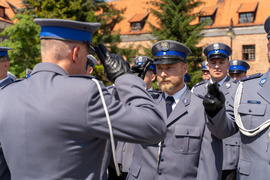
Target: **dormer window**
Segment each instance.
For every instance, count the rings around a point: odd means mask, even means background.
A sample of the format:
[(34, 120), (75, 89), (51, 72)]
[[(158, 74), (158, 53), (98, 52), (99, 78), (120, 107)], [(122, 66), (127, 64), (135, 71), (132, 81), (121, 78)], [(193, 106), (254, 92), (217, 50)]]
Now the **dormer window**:
[(5, 8), (0, 6), (0, 17), (4, 18), (5, 16)]
[(142, 26), (141, 23), (142, 22), (135, 22), (131, 23), (131, 30), (134, 31), (140, 31)]
[(239, 8), (237, 12), (238, 12), (239, 16), (239, 23), (253, 23), (255, 19), (256, 12), (258, 4), (258, 2), (255, 2), (251, 3), (242, 3)]
[(255, 21), (254, 20), (254, 13), (239, 13), (239, 23), (247, 23)]
[(202, 16), (198, 18), (200, 19), (199, 20), (201, 24), (202, 22), (208, 20), (212, 20), (212, 21), (208, 23), (208, 26), (211, 26), (213, 22), (213, 19), (211, 16)]
[(216, 11), (218, 6), (210, 6), (208, 7), (203, 7), (200, 12), (201, 12), (201, 16), (200, 14), (199, 19), (200, 23), (201, 23), (206, 20), (212, 20), (206, 25), (210, 26), (214, 23), (215, 19)]
[(140, 13), (142, 14), (137, 14), (134, 16), (129, 20), (131, 29), (131, 31), (141, 31), (143, 28), (145, 24), (147, 18), (149, 14), (150, 13)]

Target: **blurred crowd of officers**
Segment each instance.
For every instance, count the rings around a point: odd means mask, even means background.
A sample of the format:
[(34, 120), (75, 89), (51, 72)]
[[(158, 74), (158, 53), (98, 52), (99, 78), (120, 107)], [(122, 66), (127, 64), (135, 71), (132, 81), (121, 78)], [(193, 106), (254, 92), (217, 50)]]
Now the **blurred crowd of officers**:
[[(247, 72), (250, 68), (249, 64), (242, 60), (228, 60), (233, 51), (227, 44), (217, 42), (208, 45), (203, 52), (208, 59), (201, 64), (203, 81), (199, 82), (190, 90), (186, 84), (191, 78), (188, 72), (187, 57), (193, 52), (182, 43), (170, 40), (157, 41), (151, 48), (153, 59), (146, 56), (139, 56), (134, 59), (134, 65), (130, 66), (121, 55), (111, 54), (103, 44), (93, 47), (91, 37), (101, 24), (59, 19), (35, 19), (36, 23), (42, 27), (40, 32), (42, 62), (36, 65), (33, 70), (28, 70), (26, 78), (18, 79), (8, 71), (9, 65), (8, 47), (0, 47), (0, 144), (0, 180), (18, 180), (95, 179), (162, 180), (221, 180), (265, 180), (270, 179), (270, 154), (268, 150), (270, 135), (270, 92), (270, 71), (247, 76)], [(106, 78), (114, 85), (105, 87), (102, 82), (90, 75), (98, 61), (94, 56), (95, 54), (104, 68)], [(269, 41), (270, 35), (270, 17), (267, 17), (264, 26)], [(153, 90), (152, 83), (157, 79), (159, 90)], [(270, 63), (270, 46), (268, 42), (267, 50)]]

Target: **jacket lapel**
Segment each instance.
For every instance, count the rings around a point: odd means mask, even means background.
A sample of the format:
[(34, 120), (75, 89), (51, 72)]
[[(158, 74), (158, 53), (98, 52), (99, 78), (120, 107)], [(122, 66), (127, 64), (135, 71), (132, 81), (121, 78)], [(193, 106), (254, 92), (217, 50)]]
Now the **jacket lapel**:
[[(174, 109), (173, 110), (170, 115), (165, 121), (165, 122), (167, 126), (167, 127), (172, 123), (175, 121), (176, 121), (183, 115), (187, 112), (188, 104), (189, 106), (190, 102), (191, 93), (189, 89), (187, 89), (184, 93)], [(165, 100), (163, 100), (164, 102), (163, 108), (166, 110), (166, 107)], [(165, 111), (164, 111), (165, 113), (167, 112)]]
[(231, 83), (228, 81), (230, 81), (230, 77), (228, 75), (226, 79), (224, 82), (220, 87), (220, 89), (223, 93), (225, 95), (229, 93), (228, 89), (231, 88)]

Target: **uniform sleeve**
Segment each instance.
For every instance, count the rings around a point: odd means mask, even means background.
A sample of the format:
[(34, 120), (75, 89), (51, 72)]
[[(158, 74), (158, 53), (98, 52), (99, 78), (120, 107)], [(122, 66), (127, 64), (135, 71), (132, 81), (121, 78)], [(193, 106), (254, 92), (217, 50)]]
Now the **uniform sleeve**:
[(221, 140), (217, 138), (213, 135), (211, 133), (206, 126), (205, 129), (202, 141), (198, 169), (197, 176), (197, 180), (216, 180), (221, 178), (222, 166), (223, 153), (222, 152), (222, 140)]
[[(164, 118), (162, 114), (158, 109), (155, 102), (145, 89), (143, 80), (131, 74), (127, 74), (121, 76), (116, 79), (115, 84), (120, 101), (116, 100), (107, 90), (103, 84), (101, 84), (102, 89), (112, 124), (114, 137), (116, 141), (121, 141), (144, 144), (142, 143), (150, 144), (157, 143), (165, 138), (166, 132), (166, 126), (164, 122)], [(87, 109), (87, 122), (90, 133), (94, 136), (101, 138), (108, 139), (109, 137), (109, 130), (107, 121), (101, 100), (100, 95), (96, 86), (93, 86), (88, 100)]]
[(234, 120), (234, 116), (233, 105), (232, 106), (230, 102), (230, 106), (229, 104), (226, 109), (225, 105), (219, 112), (218, 112), (216, 116), (212, 118), (208, 117), (207, 120), (207, 125), (210, 131), (217, 137), (221, 139), (227, 138), (228, 137), (238, 132), (238, 128)]

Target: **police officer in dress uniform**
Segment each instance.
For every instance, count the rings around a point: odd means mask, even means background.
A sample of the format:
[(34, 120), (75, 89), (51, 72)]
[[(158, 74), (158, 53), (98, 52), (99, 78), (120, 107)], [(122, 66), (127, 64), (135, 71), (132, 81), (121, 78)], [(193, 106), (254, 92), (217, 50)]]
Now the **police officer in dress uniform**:
[(229, 71), (229, 74), (230, 78), (239, 80), (245, 77), (246, 77), (247, 70), (251, 68), (250, 67), (249, 65), (246, 61), (240, 60), (232, 60), (228, 62), (230, 63)]
[[(241, 80), (234, 95), (233, 94), (234, 102), (229, 105), (231, 106), (224, 106), (224, 96), (222, 92), (218, 90), (218, 87), (212, 85), (204, 98), (203, 102), (205, 110), (208, 115), (208, 121), (207, 125), (213, 134), (220, 138), (224, 138), (231, 135), (239, 130), (241, 135), (240, 156), (237, 171), (237, 179), (244, 180), (264, 180), (269, 179), (270, 175), (269, 166), (270, 168), (270, 151), (269, 149), (270, 127), (269, 121), (270, 117), (270, 113), (269, 109), (270, 105), (270, 96), (269, 92), (270, 86), (270, 69), (264, 74), (255, 74), (242, 79)], [(269, 44), (270, 32), (270, 15), (265, 22), (264, 27), (267, 34), (268, 42), (267, 46), (268, 58), (270, 61), (270, 48)]]
[(84, 76), (86, 69), (87, 54), (95, 52), (92, 46), (92, 35), (101, 24), (59, 19), (35, 19), (36, 23), (41, 26), (41, 48), (42, 62), (35, 66), (29, 78), (15, 82), (3, 88), (0, 94), (0, 140), (7, 163), (13, 180), (56, 179), (100, 179), (101, 173), (103, 173), (101, 168), (106, 142), (111, 137), (104, 107), (106, 105), (113, 131), (113, 136), (116, 141), (126, 141), (134, 143), (154, 144), (165, 138), (166, 130), (162, 113), (157, 109), (154, 101), (145, 90), (145, 84), (142, 79), (130, 73), (128, 65), (120, 55), (111, 55), (102, 43), (95, 50), (104, 67), (106, 76), (111, 81), (115, 83), (121, 101), (117, 101), (108, 92), (103, 84), (90, 76)]
[[(213, 84), (213, 82), (217, 82), (221, 91), (223, 92), (227, 101), (226, 106), (229, 104), (229, 100), (235, 91), (238, 82), (230, 78), (227, 74), (229, 67), (230, 67), (229, 58), (232, 52), (231, 48), (225, 44), (221, 43), (214, 43), (207, 46), (204, 50), (204, 54), (206, 55), (208, 63), (207, 66), (208, 66), (211, 77), (208, 81), (203, 81), (194, 86), (193, 93), (200, 97), (204, 97), (207, 92), (207, 87), (208, 89), (209, 84)], [(240, 139), (239, 134), (235, 135), (225, 139), (223, 139), (223, 165), (222, 180), (236, 180), (236, 170), (238, 162), (239, 157)]]
[[(10, 50), (13, 48), (4, 47), (0, 47), (0, 88), (3, 87), (8, 84), (14, 81), (13, 79), (12, 79), (8, 76), (9, 62), (8, 50)], [(3, 155), (3, 152), (0, 144), (0, 179), (3, 180), (9, 180), (11, 179), (10, 174), (10, 172), (8, 168), (6, 163), (5, 158)]]
[(201, 64), (202, 70), (201, 68), (202, 72), (202, 79), (205, 80), (209, 80), (210, 79), (210, 75), (208, 65), (207, 67), (208, 62), (207, 61), (203, 61)]
[(11, 79), (13, 78), (8, 77), (8, 71), (10, 63), (9, 62), (8, 50), (10, 50), (13, 48), (5, 47), (0, 47), (0, 87), (2, 87), (15, 80)]
[(154, 59), (154, 64), (156, 64), (157, 76), (161, 94), (153, 94), (153, 98), (156, 100), (158, 108), (162, 111), (167, 118), (165, 122), (167, 126), (167, 136), (159, 143), (151, 144), (135, 145), (133, 158), (127, 179), (131, 180), (135, 179), (148, 180), (173, 180), (186, 179), (215, 180), (220, 179), (222, 167), (222, 141), (213, 136), (206, 127), (204, 116), (204, 110), (201, 105), (202, 100), (191, 93), (184, 81), (184, 76), (187, 71), (186, 56), (191, 54), (190, 48), (181, 43), (171, 40), (157, 41), (151, 49)]

